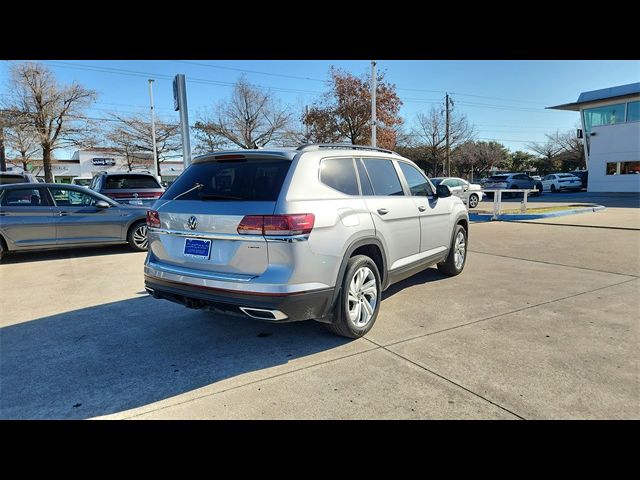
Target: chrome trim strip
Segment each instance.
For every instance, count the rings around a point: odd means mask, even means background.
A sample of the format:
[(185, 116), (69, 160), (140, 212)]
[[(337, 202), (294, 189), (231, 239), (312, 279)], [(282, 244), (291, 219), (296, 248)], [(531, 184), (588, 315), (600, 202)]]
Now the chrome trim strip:
[[(274, 321), (284, 320), (288, 318), (288, 316), (282, 312), (278, 310), (272, 310), (264, 309), (249, 307), (239, 307), (240, 310), (246, 315), (252, 318), (263, 320), (276, 320)], [(271, 313), (275, 318), (269, 319), (253, 315), (249, 313), (249, 311), (266, 312)]]
[(149, 227), (147, 231), (154, 233), (158, 233), (177, 236), (195, 238), (200, 238), (222, 240), (245, 241), (264, 242), (264, 237), (261, 235), (252, 235), (228, 234), (218, 233), (192, 232), (160, 228), (155, 228)]
[(301, 234), (303, 235), (281, 236), (274, 236), (270, 235), (263, 237), (267, 242), (290, 243), (305, 241), (307, 241), (309, 237), (309, 234)]
[(230, 281), (247, 282), (256, 277), (254, 275), (249, 275), (227, 274), (216, 272), (217, 273), (212, 273), (201, 270), (188, 269), (175, 266), (162, 265), (152, 261), (149, 261), (148, 266), (165, 272), (180, 275), (189, 276), (197, 278), (204, 278), (213, 280)]

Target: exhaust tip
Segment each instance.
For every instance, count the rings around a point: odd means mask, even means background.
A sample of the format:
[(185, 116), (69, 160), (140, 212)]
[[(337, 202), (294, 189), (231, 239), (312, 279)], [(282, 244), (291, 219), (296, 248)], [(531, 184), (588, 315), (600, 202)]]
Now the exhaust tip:
[(288, 318), (286, 314), (278, 310), (261, 309), (257, 308), (247, 307), (239, 307), (240, 310), (246, 315), (252, 318), (263, 320), (267, 320), (276, 321), (284, 320)]

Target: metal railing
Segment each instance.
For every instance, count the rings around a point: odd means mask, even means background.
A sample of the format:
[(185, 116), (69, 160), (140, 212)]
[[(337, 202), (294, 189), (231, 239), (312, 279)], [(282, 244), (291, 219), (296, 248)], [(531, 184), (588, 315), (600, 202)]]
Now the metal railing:
[(499, 215), (501, 211), (502, 193), (504, 192), (515, 193), (523, 193), (523, 199), (521, 203), (520, 209), (521, 213), (526, 213), (527, 207), (527, 198), (529, 193), (533, 192), (537, 193), (540, 191), (537, 189), (486, 189), (481, 190), (485, 193), (494, 193), (493, 211), (492, 220), (496, 220)]

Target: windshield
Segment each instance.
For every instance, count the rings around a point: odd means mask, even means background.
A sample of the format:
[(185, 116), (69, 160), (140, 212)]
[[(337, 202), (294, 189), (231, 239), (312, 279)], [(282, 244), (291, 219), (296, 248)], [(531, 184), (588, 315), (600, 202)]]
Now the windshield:
[(570, 174), (559, 174), (558, 177), (565, 178), (571, 178), (575, 177), (574, 175)]
[(181, 200), (210, 200), (275, 201), (279, 194), (286, 175), (291, 164), (289, 160), (260, 160), (252, 161), (240, 160), (231, 162), (209, 162), (194, 164), (187, 169), (166, 192), (163, 198)]
[(433, 185), (436, 186), (440, 184), (444, 179), (442, 178), (432, 178), (430, 179)]
[(506, 181), (508, 177), (507, 175), (495, 175), (497, 176), (493, 176), (489, 177), (488, 181), (496, 181), (494, 182)]
[(87, 179), (75, 178), (72, 183), (77, 185), (84, 186), (89, 186), (92, 180), (93, 179)]

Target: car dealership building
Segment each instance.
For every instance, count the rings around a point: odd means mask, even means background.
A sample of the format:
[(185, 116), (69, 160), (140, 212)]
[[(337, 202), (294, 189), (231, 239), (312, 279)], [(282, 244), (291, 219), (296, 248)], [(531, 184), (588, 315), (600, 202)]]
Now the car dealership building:
[(588, 192), (640, 192), (640, 82), (629, 84), (581, 93), (576, 102), (559, 105), (547, 108), (562, 110), (571, 110), (580, 112), (582, 128), (581, 132), (585, 148), (586, 162), (589, 174)]

